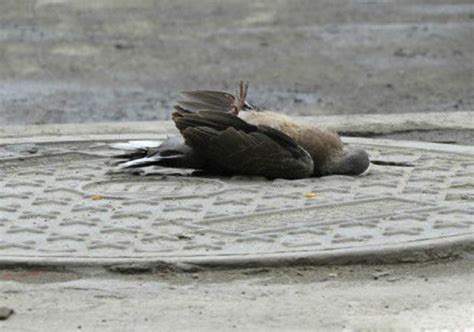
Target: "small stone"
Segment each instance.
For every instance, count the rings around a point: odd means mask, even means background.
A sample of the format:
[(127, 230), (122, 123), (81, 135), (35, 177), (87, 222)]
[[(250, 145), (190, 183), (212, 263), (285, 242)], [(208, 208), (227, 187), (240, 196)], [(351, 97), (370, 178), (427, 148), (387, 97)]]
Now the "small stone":
[(382, 271), (382, 272), (372, 274), (373, 279), (376, 280), (381, 279), (379, 278), (384, 277), (390, 275), (390, 272), (386, 271)]
[(14, 312), (14, 310), (10, 308), (6, 307), (0, 307), (0, 320), (5, 320), (9, 318)]
[(247, 275), (254, 275), (259, 274), (266, 273), (270, 271), (270, 269), (266, 268), (253, 268), (255, 269), (246, 270), (248, 271), (243, 271), (242, 274)]
[(389, 277), (391, 278), (387, 278), (386, 281), (389, 282), (395, 282), (402, 279), (401, 277)]
[(191, 240), (192, 238), (192, 237), (185, 235), (181, 234), (177, 234), (176, 237), (180, 240)]
[(39, 151), (37, 147), (31, 147), (31, 148), (26, 150), (27, 153), (31, 154), (35, 154)]
[(133, 49), (134, 47), (134, 45), (130, 44), (121, 43), (117, 43), (114, 45), (115, 49), (120, 50), (126, 50)]

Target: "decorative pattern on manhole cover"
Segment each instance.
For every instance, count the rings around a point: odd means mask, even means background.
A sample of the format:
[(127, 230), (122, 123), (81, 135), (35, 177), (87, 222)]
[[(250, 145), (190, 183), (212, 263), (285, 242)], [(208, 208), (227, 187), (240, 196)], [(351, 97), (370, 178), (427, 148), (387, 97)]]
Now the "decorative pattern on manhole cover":
[(451, 241), (472, 239), (474, 159), (472, 155), (432, 151), (414, 148), (402, 148), (391, 145), (364, 145), (373, 159), (409, 162), (413, 167), (373, 166), (369, 175), (364, 177), (334, 176), (293, 181), (243, 177), (223, 178), (210, 178), (152, 172), (144, 176), (106, 173), (110, 167), (106, 163), (112, 152), (104, 141), (48, 143), (32, 145), (0, 145), (0, 261), (22, 260), (47, 262), (59, 259), (68, 262), (105, 262), (165, 259), (186, 262), (197, 262), (253, 259), (265, 263), (267, 258), (283, 256), (296, 259), (310, 255), (314, 257), (333, 252), (343, 256), (362, 250), (382, 254), (408, 245), (431, 246)]

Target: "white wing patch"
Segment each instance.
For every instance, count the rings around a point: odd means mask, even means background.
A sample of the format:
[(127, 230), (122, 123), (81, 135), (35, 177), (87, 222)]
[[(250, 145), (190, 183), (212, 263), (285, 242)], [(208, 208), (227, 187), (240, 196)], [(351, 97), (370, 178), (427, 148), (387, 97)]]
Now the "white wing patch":
[(141, 150), (158, 147), (158, 146), (162, 144), (163, 141), (152, 141), (140, 140), (138, 141), (134, 141), (115, 143), (108, 145), (112, 148), (115, 149), (128, 151)]

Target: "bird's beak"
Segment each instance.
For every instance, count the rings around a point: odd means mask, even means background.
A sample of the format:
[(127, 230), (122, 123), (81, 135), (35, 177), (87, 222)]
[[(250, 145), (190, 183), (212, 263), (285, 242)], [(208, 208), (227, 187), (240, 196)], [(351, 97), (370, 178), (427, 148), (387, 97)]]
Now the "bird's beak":
[(362, 173), (357, 176), (363, 177), (361, 176), (367, 176), (369, 174), (371, 167), (372, 163), (370, 163), (366, 170)]

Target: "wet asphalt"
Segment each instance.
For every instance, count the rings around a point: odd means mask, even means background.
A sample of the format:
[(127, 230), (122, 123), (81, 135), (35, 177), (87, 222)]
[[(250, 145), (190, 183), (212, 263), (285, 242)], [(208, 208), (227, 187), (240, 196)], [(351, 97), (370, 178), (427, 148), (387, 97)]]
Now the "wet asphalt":
[(269, 108), (296, 115), (427, 112), (469, 111), (474, 109), (474, 7), (470, 1), (361, 1), (261, 0), (257, 1), (127, 0), (24, 0), (20, 1), (2, 1), (0, 7), (0, 125), (129, 121), (168, 119), (180, 90), (201, 89), (215, 89), (235, 91), (239, 80), (248, 80), (250, 84), (250, 99)]

